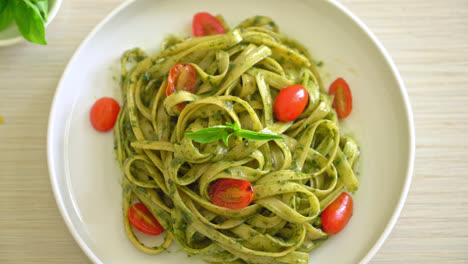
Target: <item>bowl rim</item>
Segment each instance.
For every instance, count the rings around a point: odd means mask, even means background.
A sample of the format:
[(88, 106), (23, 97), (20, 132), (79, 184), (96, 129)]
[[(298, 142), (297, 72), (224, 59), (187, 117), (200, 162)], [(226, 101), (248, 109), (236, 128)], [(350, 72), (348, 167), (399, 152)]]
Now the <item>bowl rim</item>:
[(415, 155), (415, 131), (413, 113), (406, 87), (400, 74), (392, 58), (381, 42), (365, 23), (343, 5), (335, 0), (327, 0), (341, 11), (352, 20), (368, 35), (370, 39), (384, 57), (386, 62), (390, 68), (392, 73), (398, 84), (400, 95), (402, 96), (405, 106), (406, 118), (408, 122), (408, 130), (407, 132), (409, 136), (408, 153), (409, 153), (408, 160), (408, 167), (406, 172), (406, 176), (403, 188), (400, 195), (397, 205), (394, 209), (393, 213), (379, 238), (363, 259), (358, 263), (367, 263), (371, 260), (381, 247), (390, 234), (398, 219), (404, 206), (410, 187), (413, 175)]
[[(48, 14), (48, 20), (45, 24), (45, 27), (47, 27), (56, 16), (59, 10), (62, 3), (62, 0), (55, 0), (53, 4), (51, 9), (49, 9)], [(21, 36), (17, 36), (19, 37), (15, 37), (8, 39), (0, 40), (0, 47), (5, 46), (9, 46), (20, 42), (25, 39)]]
[[(360, 27), (383, 56), (398, 84), (400, 94), (403, 99), (405, 106), (406, 119), (408, 127), (409, 142), (408, 147), (408, 165), (404, 185), (402, 189), (397, 203), (390, 218), (383, 231), (373, 246), (358, 263), (367, 263), (371, 260), (381, 247), (395, 225), (404, 206), (410, 187), (413, 174), (415, 155), (415, 132), (413, 114), (408, 94), (402, 78), (397, 68), (390, 55), (368, 26), (342, 4), (335, 0), (321, 0), (331, 4), (354, 22)], [(70, 71), (70, 66), (80, 52), (79, 52), (101, 29), (110, 20), (116, 15), (128, 6), (137, 1), (135, 0), (126, 0), (114, 9), (102, 20), (98, 23), (79, 45), (70, 59), (66, 66), (56, 89), (49, 114), (47, 137), (47, 157), (49, 172), (49, 176), (57, 206), (69, 231), (82, 250), (93, 263), (102, 263), (98, 256), (92, 251), (78, 233), (74, 227), (71, 219), (66, 210), (64, 200), (59, 194), (59, 186), (56, 179), (58, 174), (52, 154), (54, 133), (52, 124), (57, 103), (58, 98), (57, 93), (59, 87), (61, 87), (64, 81), (64, 76)], [(60, 5), (62, 0), (56, 0)], [(58, 7), (53, 15), (55, 16)], [(48, 23), (52, 20), (51, 18)]]

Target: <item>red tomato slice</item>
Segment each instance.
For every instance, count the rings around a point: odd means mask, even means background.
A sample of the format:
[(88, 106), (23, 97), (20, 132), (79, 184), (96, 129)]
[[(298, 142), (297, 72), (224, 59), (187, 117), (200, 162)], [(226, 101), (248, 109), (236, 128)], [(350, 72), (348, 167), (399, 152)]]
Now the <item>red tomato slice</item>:
[[(185, 91), (195, 93), (196, 83), (196, 72), (195, 67), (190, 64), (176, 63), (171, 69), (169, 73), (168, 80), (168, 84), (166, 90), (166, 95), (168, 96), (178, 91)], [(180, 110), (184, 109), (185, 103), (181, 103), (177, 105)]]
[(353, 214), (353, 201), (351, 197), (348, 193), (343, 192), (338, 198), (323, 211), (321, 215), (322, 221), (322, 227), (325, 232), (329, 234), (336, 234), (340, 232), (346, 225), (352, 216)]
[(120, 108), (119, 104), (112, 98), (104, 97), (94, 103), (91, 109), (90, 114), (90, 120), (92, 125), (97, 131), (105, 132), (110, 130), (114, 127)]
[(196, 14), (195, 14), (193, 18), (192, 27), (193, 35), (196, 37), (205, 36), (210, 35), (223, 34), (225, 33), (225, 29), (221, 23), (217, 18), (210, 14), (206, 12), (201, 12)]
[(151, 235), (158, 235), (164, 231), (164, 229), (143, 203), (134, 203), (130, 208), (128, 212), (128, 218), (132, 225), (137, 229), (144, 233)]
[(338, 79), (334, 81), (331, 85), (329, 90), (329, 94), (333, 94), (335, 95), (333, 103), (333, 107), (337, 111), (338, 118), (343, 119), (347, 117), (351, 113), (352, 109), (352, 97), (351, 92), (349, 86), (346, 81), (342, 78), (338, 78)]
[(274, 112), (276, 117), (279, 121), (286, 122), (292, 121), (296, 119), (304, 110), (307, 105), (308, 101), (308, 94), (306, 89), (302, 85), (296, 84), (297, 85), (292, 85), (281, 90), (275, 100), (274, 107)]
[(211, 201), (216, 205), (222, 207), (233, 209), (241, 209), (249, 205), (252, 200), (254, 195), (253, 188), (250, 182), (245, 180), (230, 179), (226, 178), (220, 179), (210, 187), (209, 194)]

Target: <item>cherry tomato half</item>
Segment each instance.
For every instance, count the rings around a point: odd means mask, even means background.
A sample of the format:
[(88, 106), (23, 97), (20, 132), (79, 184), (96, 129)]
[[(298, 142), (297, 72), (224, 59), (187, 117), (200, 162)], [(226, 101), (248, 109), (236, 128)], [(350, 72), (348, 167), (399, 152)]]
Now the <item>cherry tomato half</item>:
[(226, 178), (220, 179), (210, 187), (209, 194), (211, 201), (216, 205), (222, 207), (233, 209), (241, 209), (249, 205), (252, 200), (254, 195), (253, 188), (250, 182), (245, 180), (230, 179)]
[[(185, 91), (195, 93), (196, 83), (196, 72), (195, 67), (190, 64), (177, 63), (170, 70), (168, 78), (168, 82), (166, 90), (166, 95), (168, 96), (178, 91)], [(182, 103), (178, 104), (179, 110), (183, 109), (186, 103)]]
[(97, 130), (103, 132), (109, 131), (113, 128), (120, 110), (120, 106), (113, 98), (103, 97), (95, 102), (91, 109), (90, 114), (90, 120), (93, 127)]
[(352, 107), (352, 97), (351, 92), (349, 86), (346, 81), (342, 78), (338, 78), (338, 79), (334, 81), (331, 85), (329, 90), (329, 94), (333, 94), (335, 95), (333, 103), (333, 107), (337, 111), (338, 118), (343, 119), (347, 117), (351, 113)]
[(336, 234), (340, 232), (346, 225), (352, 216), (353, 212), (353, 201), (351, 196), (347, 193), (343, 192), (340, 196), (323, 211), (321, 215), (322, 221), (322, 227), (325, 232), (329, 234)]
[(192, 27), (193, 35), (196, 37), (205, 36), (210, 35), (223, 34), (225, 33), (225, 29), (221, 23), (217, 18), (210, 14), (206, 12), (201, 12), (196, 14), (195, 14), (193, 18)]
[(134, 227), (144, 233), (151, 235), (158, 235), (162, 233), (164, 229), (143, 203), (134, 203), (130, 208), (128, 212), (128, 218)]
[(296, 84), (297, 85), (292, 85), (282, 89), (276, 98), (274, 105), (274, 112), (276, 117), (279, 121), (286, 122), (292, 121), (296, 119), (304, 110), (307, 105), (308, 101), (308, 94), (306, 89), (302, 85)]

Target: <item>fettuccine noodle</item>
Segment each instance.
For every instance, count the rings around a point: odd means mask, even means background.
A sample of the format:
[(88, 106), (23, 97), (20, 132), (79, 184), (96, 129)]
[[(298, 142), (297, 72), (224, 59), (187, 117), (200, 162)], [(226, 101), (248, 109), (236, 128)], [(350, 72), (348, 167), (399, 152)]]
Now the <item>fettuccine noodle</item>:
[[(302, 45), (279, 34), (278, 28), (270, 18), (258, 16), (247, 20), (225, 34), (187, 39), (169, 37), (162, 43), (161, 52), (155, 56), (149, 56), (139, 49), (128, 50), (122, 57), (122, 87), (123, 103), (114, 131), (115, 147), (123, 174), (123, 206), (125, 230), (131, 242), (140, 250), (148, 254), (160, 254), (174, 241), (188, 254), (212, 263), (308, 263), (308, 252), (322, 243), (328, 237), (320, 228), (320, 212), (345, 190), (354, 192), (359, 186), (353, 168), (360, 154), (355, 140), (341, 133), (335, 111), (331, 106), (331, 99), (325, 92), (320, 77), (308, 52)], [(252, 183), (255, 194), (253, 202), (243, 209), (235, 210), (217, 206), (211, 202), (208, 192), (210, 185), (221, 178), (243, 179)], [(165, 241), (157, 247), (149, 247), (139, 242), (132, 230), (126, 214), (134, 198), (143, 202), (165, 229)], [(249, 140), (232, 136), (227, 147), (221, 140), (204, 144), (195, 143), (184, 134), (225, 123), (237, 123), (243, 129), (283, 136), (284, 140)], [(309, 102), (303, 113), (293, 122), (284, 123), (275, 121), (272, 106), (279, 90), (294, 84), (302, 84), (308, 92)], [(197, 72), (197, 90), (195, 94), (182, 91), (166, 96), (167, 76), (170, 69), (178, 62), (192, 64)], [(182, 102), (187, 103), (181, 112), (176, 106)]]

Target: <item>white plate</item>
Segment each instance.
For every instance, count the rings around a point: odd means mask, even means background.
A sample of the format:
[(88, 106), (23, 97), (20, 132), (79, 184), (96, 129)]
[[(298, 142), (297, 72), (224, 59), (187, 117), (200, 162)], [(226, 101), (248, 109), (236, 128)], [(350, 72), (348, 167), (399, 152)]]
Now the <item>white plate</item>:
[(95, 100), (103, 96), (120, 97), (118, 84), (112, 77), (119, 78), (119, 57), (125, 50), (137, 46), (155, 53), (161, 41), (167, 34), (189, 35), (192, 15), (200, 11), (223, 14), (230, 25), (235, 25), (243, 19), (258, 14), (270, 16), (277, 22), (282, 32), (306, 45), (316, 59), (324, 61), (323, 74), (326, 85), (337, 77), (343, 77), (350, 83), (353, 94), (353, 113), (344, 123), (360, 143), (362, 153), (360, 182), (361, 186), (354, 196), (355, 208), (354, 215), (346, 229), (338, 235), (332, 237), (318, 249), (313, 251), (310, 258), (310, 263), (347, 263), (366, 262), (371, 259), (391, 231), (403, 206), (411, 180), (414, 154), (414, 131), (411, 110), (403, 83), (390, 57), (368, 28), (341, 5), (333, 1), (315, 0), (306, 1), (260, 0), (253, 4), (248, 0), (230, 1), (208, 0), (189, 1), (175, 0), (167, 1), (141, 0), (126, 2), (109, 15), (87, 38), (76, 52), (66, 69), (57, 89), (50, 115), (48, 137), (48, 158), (51, 180), (58, 206), (70, 231), (85, 253), (96, 263), (202, 263), (195, 258), (188, 258), (175, 247), (168, 253), (157, 256), (148, 256), (136, 250), (126, 237), (122, 225), (120, 171), (114, 155), (112, 133), (103, 134), (94, 131), (89, 122), (89, 110)]
[[(18, 29), (15, 23), (11, 23), (8, 27), (1, 31), (0, 32), (0, 47), (3, 46), (7, 46), (15, 44), (20, 42), (24, 39)], [(48, 20), (45, 25), (47, 27), (52, 21), (55, 17), (61, 5), (62, 1), (63, 0), (49, 0), (48, 15)], [(46, 32), (46, 38), (47, 36), (47, 30)]]

